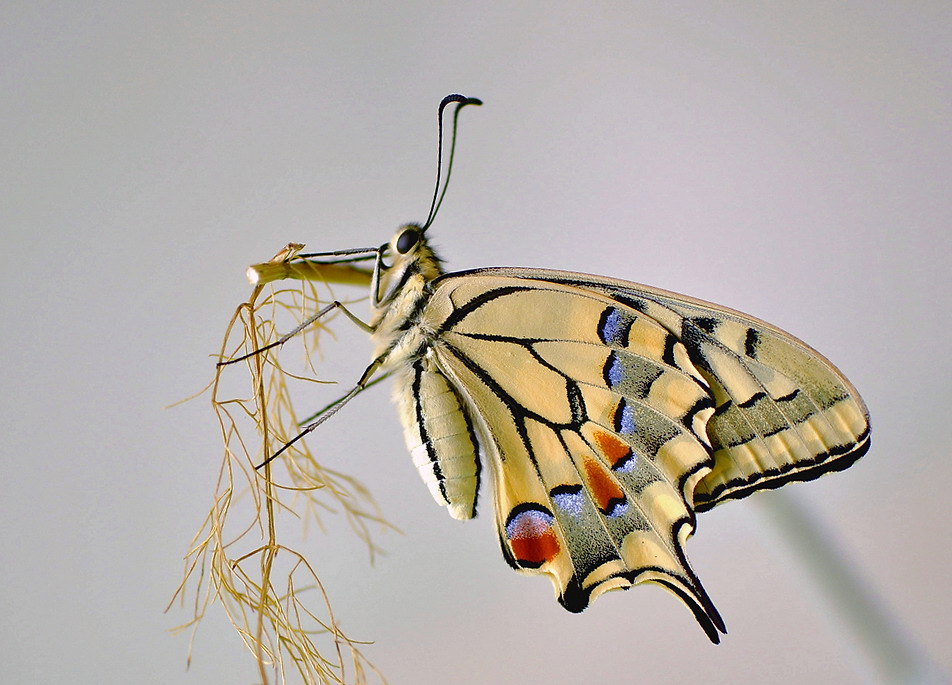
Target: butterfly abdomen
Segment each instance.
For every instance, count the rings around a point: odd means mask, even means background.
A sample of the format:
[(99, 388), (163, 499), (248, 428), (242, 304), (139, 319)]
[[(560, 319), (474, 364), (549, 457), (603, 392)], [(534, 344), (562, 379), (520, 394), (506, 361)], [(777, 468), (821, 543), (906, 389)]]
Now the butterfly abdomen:
[(435, 500), (447, 509), (454, 519), (467, 519), (475, 516), (480, 472), (476, 438), (472, 421), (464, 409), (463, 399), (437, 365), (433, 354), (436, 332), (424, 314), (430, 299), (430, 282), (441, 274), (439, 260), (423, 239), (418, 242), (382, 279), (381, 287), (391, 292), (378, 309), (373, 325), (376, 358), (386, 356), (384, 368), (394, 375), (394, 399), (398, 407), (407, 446), (415, 465)]
[(415, 465), (435, 500), (447, 508), (452, 517), (458, 519), (467, 519), (475, 517), (480, 471), (476, 437), (473, 425), (463, 406), (463, 401), (444, 375), (436, 368), (431, 355), (425, 355), (410, 364), (406, 372), (398, 375), (395, 387), (395, 395), (404, 429), (405, 440)]

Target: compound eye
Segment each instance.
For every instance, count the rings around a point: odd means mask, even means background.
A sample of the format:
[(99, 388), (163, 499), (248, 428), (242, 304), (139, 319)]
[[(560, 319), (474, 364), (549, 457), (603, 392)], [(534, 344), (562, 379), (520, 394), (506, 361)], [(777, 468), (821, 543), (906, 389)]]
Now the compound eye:
[(407, 254), (419, 241), (421, 236), (418, 228), (410, 227), (405, 230), (399, 237), (396, 243), (396, 249), (401, 254)]

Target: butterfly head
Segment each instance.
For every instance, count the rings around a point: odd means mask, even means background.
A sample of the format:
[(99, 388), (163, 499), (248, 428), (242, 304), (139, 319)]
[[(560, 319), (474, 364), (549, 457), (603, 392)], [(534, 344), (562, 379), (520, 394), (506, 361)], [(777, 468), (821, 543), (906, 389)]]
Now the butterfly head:
[(376, 296), (375, 303), (378, 307), (389, 305), (400, 291), (412, 283), (424, 284), (442, 275), (441, 261), (430, 246), (421, 226), (417, 224), (407, 224), (399, 228), (389, 243), (382, 245), (379, 249), (375, 272), (376, 285), (373, 290)]

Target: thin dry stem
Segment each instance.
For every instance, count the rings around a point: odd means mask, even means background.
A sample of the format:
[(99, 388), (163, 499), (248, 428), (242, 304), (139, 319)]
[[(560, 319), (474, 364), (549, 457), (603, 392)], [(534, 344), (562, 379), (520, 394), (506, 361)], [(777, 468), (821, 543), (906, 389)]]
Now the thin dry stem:
[[(218, 367), (210, 389), (224, 447), (212, 508), (195, 537), (186, 556), (183, 579), (172, 599), (182, 601), (192, 594), (192, 618), (178, 629), (191, 629), (189, 660), (197, 628), (211, 604), (219, 604), (254, 657), (261, 682), (285, 684), (293, 671), (307, 684), (366, 683), (368, 671), (381, 676), (359, 651), (363, 643), (346, 636), (337, 625), (328, 595), (310, 561), (279, 537), (278, 518), (283, 514), (322, 526), (320, 512), (342, 513), (352, 529), (367, 546), (371, 559), (378, 550), (371, 537), (371, 526), (387, 526), (367, 489), (353, 478), (321, 465), (302, 440), (286, 451), (281, 460), (266, 464), (259, 472), (254, 469), (298, 433), (298, 422), (288, 385), (288, 381), (327, 382), (286, 372), (279, 364), (278, 348), (250, 356), (244, 362), (252, 381), (247, 396), (229, 396), (222, 384), (226, 373), (233, 378), (238, 370), (229, 366)], [(281, 315), (301, 321), (331, 299), (318, 297), (318, 283), (302, 280), (297, 288), (256, 285), (248, 301), (238, 306), (226, 329), (219, 359), (233, 358), (261, 348), (280, 337), (274, 320)], [(275, 278), (308, 278), (312, 272), (286, 268), (287, 261), (303, 246), (291, 244), (273, 259)], [(301, 333), (307, 367), (313, 371), (312, 354), (317, 351), (317, 338), (329, 321), (321, 321)], [(303, 597), (316, 597), (314, 590), (321, 596), (315, 604), (306, 603)], [(281, 471), (283, 482), (275, 482), (275, 471)]]

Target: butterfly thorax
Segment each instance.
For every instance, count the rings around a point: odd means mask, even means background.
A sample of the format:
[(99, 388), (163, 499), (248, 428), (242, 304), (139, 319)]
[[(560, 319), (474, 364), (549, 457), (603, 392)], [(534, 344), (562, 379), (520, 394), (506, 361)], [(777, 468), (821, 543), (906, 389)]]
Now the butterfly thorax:
[(439, 258), (428, 244), (419, 227), (412, 224), (402, 227), (384, 249), (383, 256), (392, 260), (390, 264), (381, 263), (376, 302), (370, 323), (373, 328), (374, 358), (387, 354), (384, 367), (394, 368), (411, 360), (422, 354), (435, 332), (427, 329), (421, 314), (430, 295), (430, 283), (443, 274)]

